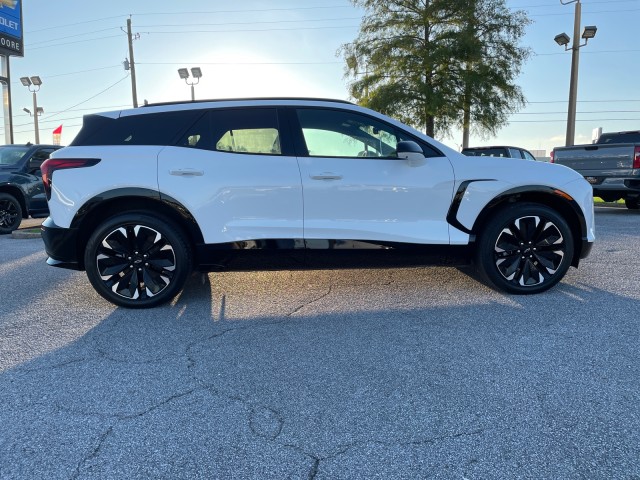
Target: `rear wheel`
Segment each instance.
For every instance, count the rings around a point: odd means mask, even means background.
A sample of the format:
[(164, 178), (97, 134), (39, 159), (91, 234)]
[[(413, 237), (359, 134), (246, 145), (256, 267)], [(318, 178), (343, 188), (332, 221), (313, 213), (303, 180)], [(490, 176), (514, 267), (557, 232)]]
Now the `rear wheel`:
[(22, 219), (22, 208), (19, 201), (13, 195), (6, 193), (0, 193), (0, 234), (8, 234), (15, 230), (20, 226)]
[(640, 209), (640, 205), (639, 203), (640, 197), (629, 197), (625, 198), (625, 204), (628, 209), (630, 209), (635, 210)]
[(506, 292), (518, 294), (529, 294), (543, 292), (558, 283), (564, 276), (570, 266), (574, 252), (574, 244), (571, 231), (565, 219), (551, 208), (533, 203), (522, 203), (509, 206), (499, 211), (493, 216), (479, 236), (476, 253), (476, 265), (481, 275), (493, 286)]
[(88, 241), (84, 258), (87, 275), (95, 290), (107, 300), (119, 306), (131, 308), (143, 308), (152, 307), (170, 301), (182, 288), (191, 269), (191, 250), (181, 230), (166, 218), (143, 214), (129, 213), (113, 217), (99, 226)]

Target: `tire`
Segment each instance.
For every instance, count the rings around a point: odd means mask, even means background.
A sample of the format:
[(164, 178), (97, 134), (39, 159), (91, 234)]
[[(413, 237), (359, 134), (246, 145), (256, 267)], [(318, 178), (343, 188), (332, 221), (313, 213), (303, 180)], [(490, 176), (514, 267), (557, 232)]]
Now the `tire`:
[(625, 205), (628, 209), (635, 210), (640, 209), (640, 205), (639, 202), (640, 198), (638, 197), (629, 197), (625, 198)]
[(551, 208), (536, 203), (523, 203), (510, 205), (497, 212), (489, 221), (479, 237), (476, 250), (475, 262), (481, 276), (492, 286), (505, 292), (517, 294), (531, 294), (543, 292), (557, 284), (564, 276), (570, 267), (574, 253), (574, 243), (572, 233), (565, 219)]
[(192, 262), (191, 248), (180, 228), (165, 218), (145, 213), (135, 213), (131, 212), (112, 217), (97, 227), (87, 243), (84, 258), (86, 273), (95, 290), (108, 301), (116, 305), (129, 308), (149, 308), (168, 302), (180, 292), (191, 270)]
[(12, 195), (8, 193), (0, 193), (0, 234), (8, 234), (17, 229), (21, 225), (23, 212), (19, 201)]

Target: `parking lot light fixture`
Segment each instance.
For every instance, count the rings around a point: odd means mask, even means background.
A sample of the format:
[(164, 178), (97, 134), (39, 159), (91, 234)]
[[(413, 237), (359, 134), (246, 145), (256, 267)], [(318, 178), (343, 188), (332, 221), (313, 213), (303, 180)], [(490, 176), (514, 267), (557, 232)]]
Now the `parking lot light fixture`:
[[(33, 100), (33, 115), (34, 121), (35, 139), (35, 143), (38, 144), (40, 143), (39, 132), (38, 120), (38, 116), (44, 113), (43, 107), (38, 107), (37, 102), (37, 93), (40, 89), (43, 82), (39, 76), (33, 76), (29, 77), (21, 77), (20, 79), (22, 84), (27, 87), (32, 94)], [(32, 113), (26, 109), (22, 109), (30, 114)]]
[(179, 77), (185, 81), (191, 88), (191, 100), (195, 102), (195, 94), (194, 85), (198, 84), (200, 79), (202, 76), (202, 72), (200, 67), (191, 67), (191, 74), (195, 80), (190, 82), (188, 79), (190, 77), (188, 68), (182, 68), (178, 69)]
[(560, 34), (559, 34), (554, 37), (554, 41), (560, 46), (562, 46), (566, 47), (570, 41), (570, 37), (565, 33), (564, 32)]
[(597, 32), (597, 27), (595, 26), (585, 26), (582, 34), (582, 38), (586, 40), (594, 38)]

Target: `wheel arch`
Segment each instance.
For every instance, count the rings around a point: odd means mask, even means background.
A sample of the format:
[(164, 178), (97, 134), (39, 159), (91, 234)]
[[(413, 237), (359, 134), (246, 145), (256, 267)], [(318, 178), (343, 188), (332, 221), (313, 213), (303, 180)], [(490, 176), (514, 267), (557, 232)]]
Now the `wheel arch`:
[(22, 218), (24, 219), (28, 218), (28, 206), (26, 202), (26, 198), (23, 192), (18, 186), (12, 185), (4, 184), (6, 185), (0, 185), (0, 193), (6, 193), (11, 195), (17, 199), (21, 207), (22, 211)]
[(90, 236), (97, 226), (105, 220), (117, 214), (131, 212), (145, 212), (152, 215), (158, 214), (166, 217), (182, 229), (194, 253), (196, 245), (204, 242), (203, 235), (195, 219), (188, 209), (175, 199), (153, 190), (137, 188), (125, 188), (103, 193), (93, 198), (87, 202), (79, 209), (71, 223), (71, 228), (77, 229), (78, 233), (76, 245), (77, 257), (82, 263), (81, 268), (84, 268), (83, 253)]
[(572, 233), (575, 247), (571, 265), (577, 267), (580, 259), (584, 244), (587, 240), (587, 225), (578, 203), (568, 194), (558, 189), (544, 186), (514, 188), (504, 192), (493, 199), (483, 208), (477, 217), (471, 230), (472, 235), (478, 235), (488, 217), (508, 205), (518, 202), (526, 202), (542, 204), (558, 212), (566, 221)]

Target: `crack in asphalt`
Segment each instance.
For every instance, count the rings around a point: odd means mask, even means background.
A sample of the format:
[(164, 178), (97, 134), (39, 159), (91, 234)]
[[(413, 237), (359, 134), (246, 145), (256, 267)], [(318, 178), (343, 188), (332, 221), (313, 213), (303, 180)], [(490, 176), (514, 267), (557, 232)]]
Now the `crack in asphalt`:
[(333, 286), (334, 285), (330, 284), (327, 291), (319, 296), (306, 302), (305, 302), (297, 307), (292, 311), (288, 314), (285, 316), (290, 317), (294, 315), (304, 308), (309, 306), (321, 300), (326, 297), (332, 293)]
[(80, 477), (82, 466), (98, 456), (103, 445), (106, 440), (111, 434), (113, 430), (113, 424), (99, 437), (97, 444), (92, 451), (88, 453), (85, 457), (83, 457), (77, 465), (75, 470), (71, 476), (69, 480), (74, 480)]

